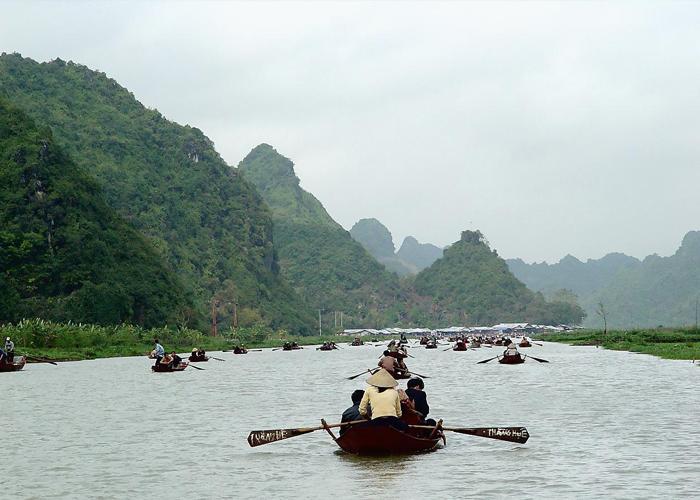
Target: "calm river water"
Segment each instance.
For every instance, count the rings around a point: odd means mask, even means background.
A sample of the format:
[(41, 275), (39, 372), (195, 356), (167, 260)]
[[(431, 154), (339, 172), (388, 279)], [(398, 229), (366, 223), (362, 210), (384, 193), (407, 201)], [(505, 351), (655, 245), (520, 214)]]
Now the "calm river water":
[(267, 350), (242, 356), (229, 353), (213, 353), (227, 361), (198, 364), (207, 371), (188, 369), (181, 373), (152, 374), (146, 358), (124, 358), (45, 365), (28, 365), (23, 372), (0, 374), (0, 419), (5, 446), (0, 461), (2, 498), (353, 498), (499, 498), (661, 498), (697, 497), (700, 490), (700, 369), (687, 361), (665, 361), (649, 356), (548, 343), (522, 351), (552, 361), (547, 365), (528, 360), (524, 365), (474, 364), (495, 354), (495, 349), (461, 352), (412, 348), (408, 368), (432, 377), (425, 380), (432, 417), (442, 417), (448, 426), (527, 426), (531, 436), (526, 446), (448, 432), (446, 447), (426, 455), (386, 458), (363, 458), (343, 454), (323, 431), (251, 449), (245, 441), (249, 430), (318, 425), (321, 417), (337, 423), (354, 389), (364, 387), (364, 377), (349, 382), (345, 377), (375, 365), (382, 347), (362, 346), (324, 353), (311, 348), (289, 352)]

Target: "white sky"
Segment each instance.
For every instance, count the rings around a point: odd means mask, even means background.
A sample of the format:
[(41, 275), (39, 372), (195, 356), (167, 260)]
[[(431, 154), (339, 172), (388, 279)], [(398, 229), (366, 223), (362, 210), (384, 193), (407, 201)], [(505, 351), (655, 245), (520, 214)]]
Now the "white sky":
[(0, 49), (44, 61), (59, 57), (102, 70), (133, 92), (140, 101), (178, 122), (203, 129), (229, 164), (236, 165), (257, 143), (268, 142), (294, 161), (303, 186), (319, 198), (334, 218), (348, 229), (359, 217), (377, 217), (392, 231), (397, 247), (406, 235), (442, 246), (456, 240), (463, 229), (480, 229), (503, 257), (554, 261), (568, 253), (583, 259), (618, 250), (636, 256), (673, 253), (686, 231), (700, 228), (700, 4), (686, 3), (474, 3), (320, 3), (228, 3), (36, 2), (4, 2), (0, 19)]

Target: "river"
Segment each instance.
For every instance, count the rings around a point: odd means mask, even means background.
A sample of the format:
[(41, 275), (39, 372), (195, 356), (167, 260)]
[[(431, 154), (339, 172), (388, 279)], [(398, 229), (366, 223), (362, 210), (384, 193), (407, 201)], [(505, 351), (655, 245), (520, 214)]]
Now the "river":
[(21, 372), (0, 374), (0, 419), (5, 447), (1, 462), (0, 498), (332, 498), (533, 498), (693, 498), (700, 490), (700, 369), (687, 361), (667, 361), (645, 355), (547, 343), (522, 351), (552, 361), (548, 364), (528, 360), (524, 365), (475, 364), (496, 354), (496, 349), (460, 352), (411, 348), (408, 368), (431, 377), (425, 380), (432, 417), (443, 418), (446, 426), (526, 426), (532, 437), (522, 445), (447, 432), (447, 446), (429, 454), (408, 457), (364, 458), (342, 453), (324, 430), (252, 449), (245, 440), (250, 430), (319, 425), (320, 417), (335, 423), (350, 402), (350, 392), (364, 386), (364, 376), (350, 382), (345, 378), (375, 364), (382, 347), (361, 346), (323, 353), (312, 348), (289, 352), (267, 350), (243, 355), (212, 353), (226, 362), (211, 360), (181, 373), (152, 374), (146, 358), (119, 358), (48, 365), (30, 364)]

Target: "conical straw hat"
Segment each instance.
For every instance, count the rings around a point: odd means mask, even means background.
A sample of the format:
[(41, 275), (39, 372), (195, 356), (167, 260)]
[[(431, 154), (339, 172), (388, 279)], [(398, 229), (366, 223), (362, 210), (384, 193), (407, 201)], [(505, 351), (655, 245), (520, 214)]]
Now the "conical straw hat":
[(392, 388), (397, 386), (398, 382), (394, 378), (388, 371), (382, 368), (366, 380), (367, 384), (380, 388)]

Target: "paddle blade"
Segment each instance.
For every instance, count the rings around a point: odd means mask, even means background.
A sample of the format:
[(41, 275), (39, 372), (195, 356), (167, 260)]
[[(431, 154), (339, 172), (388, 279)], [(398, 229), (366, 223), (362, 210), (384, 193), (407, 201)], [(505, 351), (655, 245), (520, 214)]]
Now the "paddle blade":
[(535, 357), (530, 355), (525, 355), (528, 357), (537, 361), (541, 363), (549, 363), (549, 361), (544, 359)]
[(312, 428), (305, 429), (301, 428), (302, 429), (284, 429), (251, 431), (247, 439), (250, 446), (254, 447), (302, 435), (317, 430)]
[(498, 358), (498, 356), (484, 360), (481, 361), (476, 364), (483, 364)]
[(459, 433), (472, 435), (518, 443), (522, 444), (526, 443), (529, 438), (529, 433), (525, 427), (490, 427), (488, 428), (444, 428), (447, 430)]

